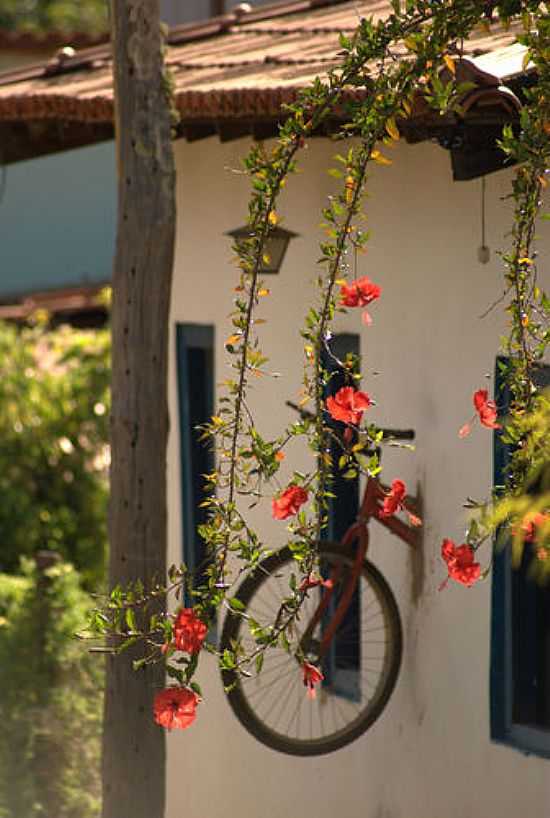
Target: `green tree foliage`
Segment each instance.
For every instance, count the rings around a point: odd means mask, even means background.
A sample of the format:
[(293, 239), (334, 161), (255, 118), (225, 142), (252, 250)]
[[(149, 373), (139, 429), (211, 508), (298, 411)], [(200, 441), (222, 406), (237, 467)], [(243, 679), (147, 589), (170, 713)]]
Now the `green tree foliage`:
[(106, 32), (108, 25), (108, 5), (106, 0), (46, 0), (0, 0), (0, 28), (17, 31), (27, 31), (35, 33), (45, 33), (50, 31), (86, 33), (92, 35), (98, 35)]
[(0, 572), (18, 573), (20, 557), (44, 549), (56, 550), (79, 570), (87, 587), (96, 587), (103, 579), (107, 538), (106, 527), (110, 361), (110, 340), (108, 331), (78, 331), (65, 326), (48, 332), (43, 325), (22, 329), (0, 322), (0, 494)]
[(90, 599), (82, 589), (78, 574), (69, 564), (58, 562), (40, 573), (32, 560), (25, 560), (23, 576), (0, 575), (0, 765), (0, 818), (95, 818), (99, 813), (100, 773), (100, 745), (103, 669), (97, 659), (90, 656), (73, 636), (84, 620), (90, 607)]

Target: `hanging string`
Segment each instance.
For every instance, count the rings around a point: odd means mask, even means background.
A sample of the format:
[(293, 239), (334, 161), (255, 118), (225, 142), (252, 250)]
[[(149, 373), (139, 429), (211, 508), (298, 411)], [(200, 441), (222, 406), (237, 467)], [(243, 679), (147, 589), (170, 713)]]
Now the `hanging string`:
[(486, 180), (484, 175), (481, 181), (481, 214), (482, 236), (482, 247), (486, 246), (485, 236), (486, 238), (485, 227), (485, 204), (486, 184)]
[(478, 248), (478, 259), (480, 263), (485, 264), (489, 262), (490, 258), (490, 250), (486, 243), (486, 210), (485, 206), (486, 192), (486, 180), (485, 176), (482, 176), (481, 181), (481, 244)]

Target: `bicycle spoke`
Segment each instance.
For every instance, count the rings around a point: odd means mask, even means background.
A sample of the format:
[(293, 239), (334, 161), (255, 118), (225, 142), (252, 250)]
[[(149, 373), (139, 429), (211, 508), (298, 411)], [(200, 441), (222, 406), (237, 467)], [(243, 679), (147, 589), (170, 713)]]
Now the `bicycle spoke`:
[[(287, 665), (288, 661), (288, 657), (283, 661), (279, 662), (276, 666), (271, 666), (268, 668), (263, 668), (261, 672), (250, 678), (242, 677), (244, 686), (249, 682), (253, 682), (258, 679), (264, 679), (275, 671), (279, 670)], [(298, 668), (296, 665), (296, 671)]]
[[(290, 753), (311, 746), (311, 753), (322, 752), (325, 746), (332, 748), (346, 743), (346, 736), (358, 735), (376, 716), (370, 717), (371, 709), (380, 711), (395, 681), (397, 666), (394, 657), (395, 613), (388, 606), (388, 590), (376, 571), (369, 568), (361, 571), (348, 609), (334, 635), (321, 665), (326, 680), (317, 688), (315, 700), (310, 699), (304, 686), (300, 665), (293, 653), (286, 653), (280, 646), (266, 649), (262, 671), (253, 677), (239, 677), (232, 703), (238, 716), (237, 701), (247, 706), (247, 727), (252, 719), (261, 727), (260, 738), (279, 750), (275, 737)], [(326, 549), (322, 556), (320, 573), (334, 576), (335, 567), (339, 572), (339, 579), (334, 588), (328, 606), (310, 634), (309, 625), (326, 593), (322, 588), (311, 589), (305, 598), (290, 636), (295, 650), (300, 644), (307, 660), (317, 664), (321, 641), (352, 576), (352, 563), (339, 552)], [(256, 573), (243, 599), (247, 614), (263, 627), (269, 626), (280, 609), (281, 598), (290, 594), (289, 581), (291, 573), (297, 573), (297, 565), (289, 553), (288, 559), (265, 561), (266, 569)], [(258, 647), (245, 618), (235, 619), (231, 639), (240, 640), (245, 652), (253, 652)]]
[[(285, 712), (288, 702), (288, 695), (283, 695), (285, 696), (281, 696), (281, 702), (280, 700), (281, 705), (278, 717), (273, 726), (274, 730), (277, 726), (281, 718)], [(295, 682), (293, 678), (291, 678), (288, 684), (285, 689), (286, 692), (291, 691), (292, 687)]]
[(297, 717), (298, 716), (296, 731), (296, 735), (299, 735), (299, 717), (298, 715), (301, 711), (301, 705), (302, 703), (298, 697), (296, 706), (294, 710), (291, 714), (286, 730), (287, 733), (290, 733), (293, 724)]
[[(284, 673), (279, 675), (276, 679), (272, 681), (267, 684), (259, 685), (256, 690), (247, 691), (246, 696), (250, 699), (259, 693), (265, 693), (265, 691), (271, 688), (280, 683), (282, 679), (288, 677), (292, 672), (296, 672), (294, 668), (290, 668), (289, 670)], [(260, 680), (262, 676), (258, 676), (257, 679)]]

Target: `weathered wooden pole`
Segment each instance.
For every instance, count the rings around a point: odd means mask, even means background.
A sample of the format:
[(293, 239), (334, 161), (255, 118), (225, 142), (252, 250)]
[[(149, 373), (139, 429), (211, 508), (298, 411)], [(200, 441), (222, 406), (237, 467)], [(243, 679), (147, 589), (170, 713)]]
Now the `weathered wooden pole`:
[[(111, 499), (110, 506), (110, 586), (139, 578), (147, 585), (156, 579), (164, 582), (166, 569), (166, 450), (168, 429), (167, 384), (168, 331), (175, 230), (175, 174), (163, 62), (158, 0), (112, 0), (115, 112), (118, 171), (118, 225), (113, 281), (112, 330), (113, 334)], [(163, 818), (165, 801), (165, 736), (152, 719), (153, 692), (165, 685), (161, 665), (134, 673), (131, 651), (108, 660), (103, 751), (103, 818)]]

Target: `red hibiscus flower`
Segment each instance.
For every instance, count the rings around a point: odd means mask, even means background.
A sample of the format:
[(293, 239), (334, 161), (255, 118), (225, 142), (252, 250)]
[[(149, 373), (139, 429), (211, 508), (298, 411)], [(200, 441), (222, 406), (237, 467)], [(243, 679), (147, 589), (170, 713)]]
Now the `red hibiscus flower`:
[[(501, 430), (502, 426), (496, 422), (497, 416), (497, 408), (495, 402), (488, 399), (488, 390), (477, 390), (473, 396), (473, 403), (481, 424), (488, 428)], [(475, 414), (472, 419), (459, 429), (459, 436), (462, 438), (470, 434), (472, 424), (476, 418)]]
[(344, 283), (341, 288), (341, 296), (342, 304), (348, 307), (365, 306), (380, 297), (381, 292), (381, 288), (377, 285), (370, 281), (369, 277), (365, 276), (348, 285)]
[[(341, 288), (341, 302), (343, 306), (350, 307), (363, 307), (380, 297), (381, 292), (381, 288), (377, 285), (370, 281), (368, 277), (364, 276), (348, 285), (344, 283)], [(364, 323), (369, 324), (373, 322), (370, 316), (366, 310), (363, 314), (363, 319)]]
[(378, 516), (382, 518), (391, 516), (400, 510), (404, 510), (408, 516), (411, 525), (420, 526), (422, 522), (421, 519), (407, 510), (404, 505), (404, 500), (407, 492), (405, 483), (399, 479), (395, 479), (392, 483), (390, 491), (383, 500), (383, 507)]
[(308, 491), (299, 486), (291, 485), (277, 498), (272, 499), (272, 516), (276, 519), (284, 520), (291, 516), (295, 515), (303, 504), (308, 500)]
[(182, 687), (169, 687), (155, 695), (154, 702), (154, 718), (156, 723), (169, 730), (174, 729), (185, 729), (193, 723), (196, 715), (196, 706), (200, 700), (196, 693), (190, 689)]
[(333, 396), (328, 397), (326, 401), (326, 407), (332, 418), (336, 420), (357, 425), (361, 422), (362, 415), (365, 409), (369, 408), (372, 402), (368, 394), (355, 389), (351, 387), (343, 387)]
[(470, 545), (466, 544), (456, 547), (453, 541), (444, 538), (442, 545), (441, 553), (444, 561), (446, 562), (448, 570), (448, 577), (440, 587), (440, 591), (445, 586), (450, 578), (468, 587), (474, 584), (481, 576), (481, 569), (480, 564), (474, 561), (475, 554), (473, 549)]
[(176, 649), (193, 655), (199, 652), (206, 637), (208, 630), (207, 625), (196, 616), (192, 608), (183, 608), (178, 613), (173, 626), (174, 640), (174, 644)]
[(380, 512), (380, 516), (387, 517), (392, 515), (399, 510), (403, 508), (403, 501), (406, 494), (406, 485), (402, 480), (396, 479), (392, 481), (391, 489), (388, 495), (384, 499), (382, 512)]
[(305, 661), (302, 666), (303, 676), (303, 683), (307, 688), (307, 696), (313, 700), (316, 696), (315, 685), (324, 680), (324, 676), (320, 670), (313, 665)]
[(474, 393), (473, 400), (474, 406), (478, 414), (481, 424), (489, 428), (496, 429), (500, 429), (501, 425), (496, 423), (497, 415), (497, 409), (494, 401), (488, 399), (488, 390), (479, 390)]

